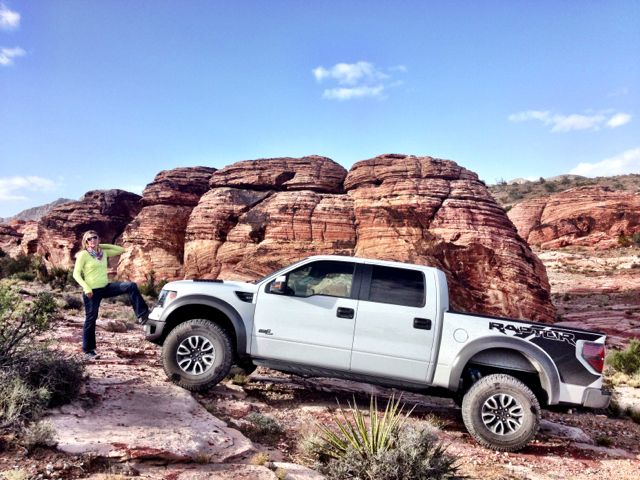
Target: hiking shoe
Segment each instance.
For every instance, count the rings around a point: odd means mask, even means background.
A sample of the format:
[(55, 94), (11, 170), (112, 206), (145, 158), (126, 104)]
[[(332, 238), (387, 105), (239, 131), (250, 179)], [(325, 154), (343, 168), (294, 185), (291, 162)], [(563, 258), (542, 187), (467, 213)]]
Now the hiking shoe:
[(146, 313), (139, 317), (138, 316), (137, 323), (140, 325), (145, 325), (147, 322), (149, 318), (149, 312), (146, 312)]
[(86, 352), (85, 352), (84, 356), (85, 360), (89, 361), (93, 361), (97, 360), (101, 358), (100, 355), (95, 352), (95, 349), (94, 351)]

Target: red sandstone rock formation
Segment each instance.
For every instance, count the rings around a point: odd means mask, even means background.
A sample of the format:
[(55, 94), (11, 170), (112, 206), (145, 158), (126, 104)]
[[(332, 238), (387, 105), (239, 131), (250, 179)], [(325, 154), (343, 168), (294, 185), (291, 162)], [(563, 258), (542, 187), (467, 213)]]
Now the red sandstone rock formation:
[(514, 206), (507, 214), (517, 228), (520, 235), (532, 245), (545, 249), (553, 249), (570, 245), (604, 248), (618, 247), (618, 239), (621, 234), (629, 236), (640, 231), (640, 194), (627, 192), (613, 191), (605, 186), (575, 188), (546, 197), (525, 201)]
[(211, 178), (210, 186), (213, 188), (218, 187), (225, 187), (246, 188), (254, 190), (307, 190), (330, 193), (342, 193), (342, 183), (347, 173), (345, 169), (335, 162), (328, 158), (316, 155), (299, 158), (292, 158), (288, 157), (241, 161), (219, 170)]
[(273, 270), (310, 255), (326, 253), (352, 254), (355, 243), (352, 201), (347, 195), (332, 193), (342, 191), (342, 182), (348, 172), (342, 167), (326, 157), (311, 156), (298, 159), (280, 158), (240, 162), (220, 170), (213, 175), (210, 183), (213, 188), (204, 196), (192, 213), (187, 230), (185, 249), (185, 276), (190, 277), (255, 279)]
[(15, 257), (23, 252), (20, 246), (22, 241), (22, 235), (13, 226), (5, 224), (0, 224), (0, 248), (4, 254)]
[(118, 277), (144, 282), (146, 275), (153, 271), (157, 281), (183, 278), (183, 267), (185, 232), (190, 214), (202, 195), (209, 189), (209, 180), (215, 169), (207, 167), (194, 167), (192, 168), (179, 168), (160, 172), (144, 190), (142, 200), (143, 207), (135, 219), (126, 229), (123, 235), (123, 245), (125, 249), (118, 265)]
[(48, 266), (58, 266), (68, 268), (72, 268), (75, 261), (75, 254), (80, 247), (81, 235), (87, 230), (92, 229), (97, 231), (100, 235), (102, 243), (116, 243), (123, 231), (140, 209), (140, 196), (132, 193), (120, 190), (88, 191), (80, 201), (67, 203), (56, 207), (39, 221), (40, 231), (38, 242), (37, 253), (42, 256)]
[(20, 255), (28, 255), (37, 253), (37, 248), (39, 229), (39, 224), (35, 221), (17, 221), (13, 220), (8, 224), (0, 224), (0, 248), (8, 255), (15, 258)]
[[(553, 321), (554, 310), (549, 297), (549, 287), (544, 267), (518, 235), (510, 221), (475, 174), (450, 161), (401, 155), (386, 155), (356, 163), (345, 179), (342, 167), (323, 157), (306, 157), (302, 159), (272, 159), (241, 162), (218, 171), (211, 178), (211, 188), (193, 211), (188, 225), (185, 246), (185, 276), (253, 279), (309, 255), (324, 253), (334, 253), (421, 263), (440, 267), (446, 272), (451, 284), (451, 304), (456, 309), (545, 321)], [(323, 175), (314, 182), (313, 175)]]
[(549, 286), (544, 266), (522, 240), (500, 206), (495, 201), (477, 175), (449, 161), (430, 158), (399, 155), (386, 155), (354, 164), (346, 179), (345, 187), (355, 204), (355, 218), (358, 242), (354, 254), (358, 256), (411, 262), (439, 267), (447, 273), (450, 289), (450, 301), (453, 309), (545, 321), (554, 321), (554, 311), (549, 295)]

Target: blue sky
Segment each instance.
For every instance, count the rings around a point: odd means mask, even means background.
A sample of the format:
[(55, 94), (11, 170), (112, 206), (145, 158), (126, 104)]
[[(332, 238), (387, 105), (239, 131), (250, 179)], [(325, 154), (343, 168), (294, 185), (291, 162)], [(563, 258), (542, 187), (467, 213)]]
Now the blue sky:
[(520, 177), (545, 177), (572, 172), (590, 176), (640, 172), (640, 1), (354, 1), (38, 0), (0, 0), (0, 218), (60, 197), (77, 198), (91, 189), (119, 188), (139, 192), (160, 170), (197, 165), (221, 167), (240, 160), (279, 156), (326, 155), (348, 168), (356, 161), (384, 153), (401, 153), (448, 158), (476, 172), (488, 183)]

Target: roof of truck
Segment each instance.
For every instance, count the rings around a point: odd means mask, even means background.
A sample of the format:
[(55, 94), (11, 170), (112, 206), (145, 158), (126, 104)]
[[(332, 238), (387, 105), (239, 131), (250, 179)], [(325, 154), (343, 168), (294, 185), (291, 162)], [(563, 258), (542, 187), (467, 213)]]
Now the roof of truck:
[(434, 267), (423, 265), (392, 261), (351, 256), (335, 255), (316, 255), (305, 258), (305, 260), (332, 260), (371, 264), (384, 266), (404, 268), (411, 267), (426, 270), (437, 269)]

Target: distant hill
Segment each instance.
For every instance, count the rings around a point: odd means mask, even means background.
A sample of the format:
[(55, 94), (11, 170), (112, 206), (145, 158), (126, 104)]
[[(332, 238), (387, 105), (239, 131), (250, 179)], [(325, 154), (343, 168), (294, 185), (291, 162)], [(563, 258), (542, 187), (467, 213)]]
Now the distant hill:
[(580, 186), (596, 185), (607, 186), (614, 190), (640, 192), (640, 174), (630, 174), (617, 176), (589, 178), (576, 175), (563, 175), (532, 181), (517, 179), (509, 182), (503, 181), (488, 187), (490, 192), (501, 206), (509, 209), (522, 201), (546, 196)]
[(5, 218), (0, 220), (1, 223), (7, 223), (13, 220), (19, 220), (26, 221), (35, 220), (35, 221), (39, 220), (56, 206), (74, 201), (75, 200), (63, 198), (59, 198), (53, 202), (43, 205), (31, 208), (20, 212), (12, 217)]

